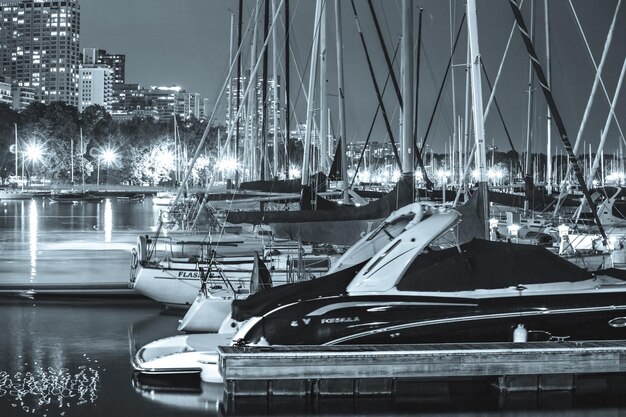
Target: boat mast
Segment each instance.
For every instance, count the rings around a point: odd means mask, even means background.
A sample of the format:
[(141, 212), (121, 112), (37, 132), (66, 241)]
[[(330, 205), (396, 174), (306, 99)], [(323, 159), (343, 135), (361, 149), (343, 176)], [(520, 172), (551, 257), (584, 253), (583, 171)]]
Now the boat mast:
[[(262, 90), (262, 111), (261, 132), (262, 144), (260, 147), (260, 180), (266, 180), (266, 176), (268, 164), (267, 149), (268, 143), (268, 127), (269, 125), (267, 120), (268, 116), (268, 85), (268, 70), (269, 48), (265, 48), (263, 52), (263, 61)], [(269, 10), (269, 0), (265, 0), (264, 15), (264, 38), (268, 38)]]
[(321, 7), (319, 38), (319, 102), (320, 106), (319, 115), (320, 120), (319, 131), (320, 150), (319, 169), (322, 172), (327, 173), (329, 168), (329, 156), (328, 137), (327, 94), (327, 66), (326, 57), (327, 53), (326, 38), (327, 31), (326, 26), (327, 15), (326, 0), (323, 0)]
[[(552, 154), (551, 149), (552, 145), (551, 134), (551, 114), (548, 106), (546, 119), (547, 123), (546, 139), (547, 153), (547, 161), (545, 177), (546, 185), (547, 194), (552, 194)], [(545, 35), (547, 71), (547, 80), (550, 85), (551, 83), (551, 76), (550, 37), (549, 7), (548, 0), (544, 0)]]
[[(453, 123), (452, 134), (452, 144), (454, 144), (459, 133), (456, 128), (457, 124), (456, 121), (457, 117), (456, 100), (455, 75), (454, 66), (455, 68), (454, 59), (454, 54), (455, 50), (454, 45), (454, 32), (455, 10), (453, 5), (456, 0), (449, 0), (449, 25), (450, 47), (450, 64), (452, 69), (450, 74), (452, 106), (452, 119)], [(451, 166), (450, 165), (451, 173), (451, 179), (453, 185), (456, 177), (455, 172), (455, 157), (454, 146), (451, 146), (451, 152), (450, 156)], [(443, 193), (445, 199), (445, 189)]]
[[(531, 185), (533, 185), (532, 176), (531, 142), (531, 133), (533, 126), (532, 120), (533, 106), (533, 98), (534, 76), (532, 69), (532, 61), (529, 60), (528, 73), (528, 90), (527, 113), (526, 140), (526, 151), (524, 180), (525, 184), (525, 189), (527, 189), (529, 181)], [(534, 41), (535, 35), (534, 24), (535, 18), (535, 14), (534, 10), (535, 0), (531, 0), (530, 13), (531, 17), (530, 30), (531, 42)], [(530, 204), (528, 192), (526, 192), (524, 200), (524, 213), (528, 212)]]
[(285, 159), (284, 163), (285, 179), (289, 179), (289, 171), (290, 159), (289, 150), (290, 128), (290, 48), (289, 41), (290, 27), (290, 23), (289, 0), (285, 0), (285, 7), (284, 11), (285, 23), (285, 118), (284, 141), (284, 147)]
[(413, 13), (411, 0), (403, 0), (402, 5), (402, 28), (401, 51), (401, 84), (403, 101), (402, 106), (402, 124), (401, 128), (402, 136), (401, 140), (402, 158), (401, 166), (402, 170), (402, 178), (404, 182), (414, 188), (413, 140), (413, 102), (412, 98), (413, 92), (413, 52), (411, 38), (413, 31)]
[(488, 224), (486, 221), (489, 217), (488, 195), (485, 144), (484, 135), (483, 105), (482, 96), (481, 71), (481, 66), (477, 26), (476, 0), (467, 0), (467, 7), (468, 33), (470, 44), (470, 74), (472, 86), (473, 121), (476, 146), (476, 165), (478, 169), (479, 177), (479, 191), (482, 196), (482, 218), (484, 222), (485, 237), (489, 236)]
[(258, 161), (256, 149), (258, 148), (257, 109), (258, 100), (257, 73), (253, 71), (255, 64), (260, 57), (257, 54), (258, 30), (258, 19), (260, 11), (260, 0), (256, 0), (256, 4), (253, 12), (254, 16), (255, 14), (250, 53), (250, 64), (248, 84), (248, 89), (250, 92), (247, 98), (247, 104), (246, 108), (247, 116), (247, 127), (246, 125), (247, 136), (244, 148), (244, 167), (249, 167), (250, 171), (247, 178), (250, 180), (258, 179), (257, 175)]
[(84, 148), (82, 126), (79, 130), (80, 134), (80, 139), (81, 159), (80, 157), (81, 163), (81, 167), (82, 187), (83, 192), (84, 190), (85, 185), (84, 164)]
[[(241, 76), (241, 69), (242, 65), (240, 53), (242, 44), (242, 26), (243, 4), (243, 0), (239, 0), (238, 9), (238, 21), (237, 34), (238, 38), (237, 43), (238, 47), (237, 60), (236, 67), (237, 65), (237, 73), (235, 93), (236, 93), (236, 102), (235, 109), (239, 109), (241, 105), (241, 91), (242, 87)], [(235, 159), (239, 161), (240, 151), (239, 137), (240, 135), (240, 120), (238, 115), (235, 121)], [(238, 188), (239, 182), (239, 170), (235, 169), (235, 182), (234, 186)]]
[[(19, 171), (18, 165), (18, 161), (19, 155), (18, 150), (18, 128), (17, 123), (14, 123), (15, 139), (15, 176), (17, 180), (17, 178), (19, 174), (18, 169)], [(73, 180), (73, 175), (72, 176), (72, 182)], [(72, 169), (72, 174), (73, 174), (73, 170)], [(73, 168), (73, 163), (72, 166)]]
[(347, 144), (345, 120), (345, 107), (344, 84), (343, 53), (343, 41), (341, 19), (341, 9), (340, 0), (335, 0), (335, 20), (336, 42), (337, 65), (338, 81), (338, 102), (339, 124), (339, 138), (341, 154), (340, 153), (342, 186), (342, 200), (345, 204), (349, 202), (348, 186), (347, 165), (346, 153), (347, 149)]
[[(317, 64), (319, 41), (319, 23), (321, 16), (321, 4), (322, 0), (316, 0), (313, 35), (313, 43), (311, 53), (311, 61), (309, 73), (308, 94), (305, 128), (304, 152), (302, 166), (302, 177), (301, 179), (302, 189), (303, 193), (305, 189), (309, 184), (309, 173), (313, 123), (313, 108), (316, 70)], [(309, 207), (310, 203), (309, 196), (305, 196), (304, 193), (301, 196), (301, 204), (305, 207)]]
[[(279, 166), (278, 139), (279, 135), (278, 118), (279, 107), (278, 82), (278, 28), (275, 24), (272, 28), (273, 55), (272, 56), (273, 78), (273, 84), (272, 86), (273, 90), (272, 98), (273, 102), (272, 106), (273, 116), (273, 153), (272, 178), (278, 178)], [(276, 16), (279, 11), (277, 8), (276, 0), (272, 0), (272, 15)]]
[[(228, 82), (230, 86), (229, 91), (227, 103), (228, 110), (227, 111), (228, 116), (227, 117), (228, 123), (229, 125), (233, 123), (233, 88), (232, 79), (229, 79)], [(234, 13), (231, 12), (230, 34), (229, 47), (229, 62), (232, 66), (233, 58), (233, 49), (234, 35), (233, 31), (234, 27)], [(230, 153), (228, 149), (226, 151), (230, 158)], [(219, 151), (217, 155), (222, 155)]]

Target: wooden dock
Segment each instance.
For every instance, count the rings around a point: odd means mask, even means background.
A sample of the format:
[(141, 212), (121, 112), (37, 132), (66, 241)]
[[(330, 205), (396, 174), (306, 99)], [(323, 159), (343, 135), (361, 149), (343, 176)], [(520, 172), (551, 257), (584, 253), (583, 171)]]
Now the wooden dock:
[(626, 341), (584, 341), (575, 342), (487, 343), (465, 344), (397, 345), (332, 346), (218, 347), (220, 361), (219, 365), (226, 395), (231, 397), (246, 396), (370, 396), (393, 395), (398, 382), (416, 380), (434, 380), (485, 377), (493, 377), (496, 385), (501, 391), (555, 390), (574, 389), (576, 375), (626, 373)]

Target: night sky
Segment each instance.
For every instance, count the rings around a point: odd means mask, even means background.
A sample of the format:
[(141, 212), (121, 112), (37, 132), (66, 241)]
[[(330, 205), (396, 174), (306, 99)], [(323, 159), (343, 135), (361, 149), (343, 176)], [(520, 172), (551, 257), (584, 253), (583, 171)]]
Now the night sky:
[[(81, 0), (81, 47), (98, 47), (113, 53), (126, 53), (126, 81), (146, 85), (180, 85), (188, 91), (197, 92), (211, 100), (211, 107), (225, 80), (228, 68), (231, 12), (237, 12), (237, 0)], [(571, 139), (575, 139), (592, 84), (594, 72), (567, 0), (550, 0), (550, 13), (552, 48), (552, 84), (555, 97)], [(419, 105), (419, 135), (424, 136), (450, 53), (450, 2), (445, 0), (414, 1), (414, 5), (423, 7), (423, 47)], [(376, 109), (377, 101), (358, 34), (350, 2), (343, 0), (342, 4), (346, 84), (347, 133), (350, 141), (364, 141)], [(518, 151), (525, 146), (527, 112), (528, 59), (519, 34), (516, 29), (496, 95), (508, 128)], [(480, 48), (490, 79), (494, 80), (514, 20), (507, 0), (477, 0)], [(296, 107), (295, 118), (303, 124), (306, 106), (303, 95), (308, 79), (307, 65), (313, 27), (314, 0), (290, 0), (293, 23), (292, 46), (297, 64), (304, 80), (304, 87), (300, 85), (296, 68), (291, 64), (291, 95)], [(617, 0), (572, 0), (593, 54), (598, 65)], [(603, 75), (608, 94), (612, 98), (626, 53), (626, 11), (621, 9)], [(427, 143), (441, 152), (453, 133), (452, 87), (449, 79)], [(391, 55), (401, 33), (400, 0), (373, 0)], [(376, 76), (381, 87), (386, 76), (386, 67), (366, 1), (355, 0), (357, 11), (375, 67)], [(328, 1), (328, 82), (333, 123), (337, 130), (334, 28), (334, 2)], [(596, 147), (610, 107), (604, 94), (596, 94), (591, 116), (583, 137)], [(466, 35), (464, 26), (454, 60), (457, 114), (463, 117), (465, 90), (465, 63)], [(541, 90), (537, 90), (533, 116), (533, 150), (545, 152), (546, 110)], [(511, 150), (494, 107), (485, 125), (488, 146), (493, 142), (502, 151)], [(545, 65), (544, 0), (535, 0), (536, 46)], [(399, 110), (390, 84), (385, 95), (387, 110), (399, 142)], [(452, 0), (455, 34), (464, 11), (465, 2)], [(605, 151), (617, 149), (619, 139), (617, 129), (612, 124)], [(626, 96), (618, 100), (617, 116), (625, 132)], [(384, 125), (379, 116), (372, 140), (386, 141)], [(255, 4), (254, 0), (244, 0), (244, 29)], [(530, 0), (525, 0), (522, 10), (530, 27)], [(244, 40), (243, 58), (248, 62), (250, 34)], [(395, 73), (400, 74), (398, 58)], [(558, 139), (554, 129), (553, 144)]]

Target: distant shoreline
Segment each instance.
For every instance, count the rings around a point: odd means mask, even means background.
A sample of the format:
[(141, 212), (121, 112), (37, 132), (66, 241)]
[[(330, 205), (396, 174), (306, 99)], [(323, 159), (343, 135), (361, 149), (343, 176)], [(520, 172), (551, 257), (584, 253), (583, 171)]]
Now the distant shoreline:
[[(154, 195), (160, 192), (176, 192), (179, 187), (155, 186), (123, 185), (104, 185), (86, 184), (83, 186), (79, 184), (47, 184), (45, 185), (36, 185), (22, 188), (20, 187), (14, 188), (10, 186), (0, 186), (0, 194), (6, 193), (11, 194), (32, 193), (36, 195), (49, 195), (54, 193), (69, 192), (77, 193), (86, 192), (107, 195), (141, 194)], [(218, 184), (212, 188), (211, 193), (217, 193), (226, 191), (225, 185)], [(202, 187), (190, 187), (188, 192), (193, 193), (205, 192), (207, 190)]]

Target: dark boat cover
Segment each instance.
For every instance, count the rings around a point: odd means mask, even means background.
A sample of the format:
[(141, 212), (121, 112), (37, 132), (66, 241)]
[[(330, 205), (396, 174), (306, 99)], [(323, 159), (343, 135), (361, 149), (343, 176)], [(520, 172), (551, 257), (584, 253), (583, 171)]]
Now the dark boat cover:
[(326, 209), (290, 211), (232, 212), (227, 213), (227, 221), (234, 224), (243, 223), (259, 224), (284, 223), (309, 223), (313, 222), (382, 219), (388, 217), (391, 212), (412, 202), (412, 192), (411, 185), (399, 180), (397, 186), (385, 196), (360, 207), (350, 206), (341, 206), (334, 204), (318, 204)]
[(287, 284), (267, 289), (258, 293), (250, 295), (248, 298), (241, 300), (234, 300), (232, 303), (232, 319), (239, 321), (243, 321), (255, 316), (260, 316), (278, 307), (305, 299), (309, 299), (327, 296), (334, 296), (344, 294), (348, 285), (367, 261), (331, 274), (315, 279), (291, 284)]
[(423, 254), (417, 257), (397, 286), (399, 291), (449, 292), (504, 288), (513, 286), (557, 282), (575, 282), (592, 278), (593, 274), (581, 268), (540, 246), (508, 243), (475, 239), (460, 246), (460, 253), (458, 247)]
[[(299, 179), (281, 180), (276, 179), (272, 180), (262, 180), (258, 181), (242, 182), (239, 187), (240, 190), (251, 190), (267, 192), (284, 193), (299, 193), (301, 189), (302, 179), (298, 178)], [(309, 182), (313, 186), (311, 187), (319, 192), (326, 191), (326, 175), (320, 172), (311, 176)]]

